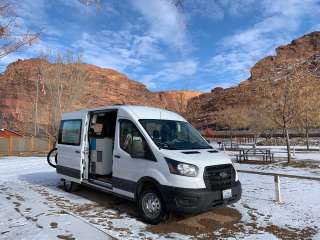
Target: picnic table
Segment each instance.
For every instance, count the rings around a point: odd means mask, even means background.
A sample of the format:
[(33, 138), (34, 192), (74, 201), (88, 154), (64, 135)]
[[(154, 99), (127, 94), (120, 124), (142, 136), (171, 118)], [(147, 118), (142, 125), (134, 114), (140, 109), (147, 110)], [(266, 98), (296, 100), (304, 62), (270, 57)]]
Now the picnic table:
[(250, 160), (249, 159), (249, 157), (262, 157), (263, 162), (266, 163), (272, 163), (274, 160), (274, 154), (275, 153), (271, 152), (271, 149), (259, 148), (241, 148), (243, 149), (238, 149), (239, 153), (236, 156), (236, 161), (240, 163), (241, 163), (241, 160), (246, 161)]

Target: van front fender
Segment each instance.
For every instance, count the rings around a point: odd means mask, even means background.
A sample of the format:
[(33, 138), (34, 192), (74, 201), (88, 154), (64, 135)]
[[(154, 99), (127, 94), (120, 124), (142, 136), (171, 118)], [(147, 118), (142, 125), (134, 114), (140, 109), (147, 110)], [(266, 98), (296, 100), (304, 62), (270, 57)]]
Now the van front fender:
[(146, 184), (150, 184), (156, 187), (158, 191), (162, 192), (161, 191), (162, 187), (160, 186), (167, 185), (167, 184), (168, 181), (162, 173), (158, 171), (149, 171), (151, 172), (147, 172), (146, 176), (145, 176), (138, 180), (136, 187), (135, 196), (136, 199), (142, 189)]

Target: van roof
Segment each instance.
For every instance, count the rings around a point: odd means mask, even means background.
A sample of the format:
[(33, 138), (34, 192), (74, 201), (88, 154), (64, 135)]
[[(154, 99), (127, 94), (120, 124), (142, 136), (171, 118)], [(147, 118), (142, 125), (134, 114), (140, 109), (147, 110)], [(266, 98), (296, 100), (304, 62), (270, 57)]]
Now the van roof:
[(174, 112), (159, 108), (139, 105), (109, 105), (111, 106), (106, 106), (97, 108), (89, 109), (84, 109), (77, 111), (73, 112), (63, 113), (62, 119), (68, 119), (78, 117), (90, 111), (109, 110), (116, 109), (120, 110), (120, 109), (126, 112), (132, 116), (138, 119), (164, 119), (182, 121), (186, 121), (183, 117), (178, 114)]

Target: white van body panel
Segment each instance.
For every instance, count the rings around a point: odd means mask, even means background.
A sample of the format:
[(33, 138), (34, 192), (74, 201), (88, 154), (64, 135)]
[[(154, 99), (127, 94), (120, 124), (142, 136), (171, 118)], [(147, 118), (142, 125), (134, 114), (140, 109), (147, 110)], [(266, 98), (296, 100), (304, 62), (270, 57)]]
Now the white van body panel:
[[(139, 122), (139, 119), (161, 119), (181, 121), (186, 121), (184, 118), (177, 114), (169, 111), (157, 108), (138, 106), (126, 106), (120, 109), (118, 113), (118, 119), (126, 119), (130, 120), (134, 123), (148, 143), (157, 160), (156, 162), (146, 160), (142, 159), (132, 159), (130, 155), (121, 149), (119, 145), (119, 123), (116, 127), (115, 148), (114, 153), (121, 156), (122, 161), (115, 161), (113, 170), (114, 172), (114, 176), (132, 181), (137, 182), (144, 177), (149, 177), (155, 179), (159, 184), (164, 185), (171, 186), (170, 181), (169, 181), (172, 175), (169, 171), (167, 164), (160, 153), (159, 154), (159, 149), (154, 143), (148, 134)], [(194, 187), (194, 184), (190, 183), (189, 187)], [(176, 177), (181, 178), (181, 175)], [(127, 167), (131, 165), (131, 167)]]
[[(86, 122), (87, 111), (80, 111), (78, 112), (74, 112), (66, 113), (62, 114), (61, 120), (80, 120), (82, 121), (81, 128), (81, 137), (80, 144), (79, 146), (62, 144), (57, 143), (58, 152), (61, 154), (58, 154), (58, 158), (57, 160), (59, 165), (67, 169), (73, 169), (81, 172), (82, 163), (81, 159), (83, 159), (83, 155), (82, 150), (86, 137), (85, 120)], [(67, 176), (63, 174), (59, 174), (61, 178), (63, 178), (79, 183), (81, 182), (81, 174), (79, 177), (75, 177)]]
[[(184, 150), (171, 150), (161, 149), (159, 152), (161, 153), (163, 157), (165, 157), (175, 159), (183, 159), (183, 162), (192, 164), (196, 165), (201, 168), (204, 167), (208, 166), (232, 163), (230, 157), (226, 154), (222, 152), (216, 152), (210, 153), (210, 149), (206, 149)], [(198, 153), (186, 154), (183, 152), (193, 152), (193, 151)]]
[[(84, 123), (89, 112), (118, 109), (118, 120), (125, 119), (132, 121), (140, 131), (148, 143), (158, 162), (148, 161), (141, 159), (132, 159), (130, 155), (121, 149), (119, 145), (119, 124), (116, 125), (116, 132), (114, 144), (114, 155), (119, 155), (122, 161), (114, 160), (113, 169), (113, 176), (123, 179), (136, 182), (143, 177), (149, 177), (153, 178), (162, 185), (173, 186), (188, 188), (206, 188), (203, 179), (203, 175), (204, 167), (209, 166), (231, 163), (230, 158), (225, 154), (221, 152), (215, 153), (209, 153), (208, 149), (204, 150), (197, 150), (198, 154), (184, 154), (182, 150), (173, 150), (159, 149), (154, 143), (148, 134), (139, 122), (139, 119), (160, 119), (182, 121), (187, 122), (183, 117), (173, 112), (157, 108), (140, 106), (113, 106), (93, 109), (83, 110), (75, 112), (65, 113), (62, 116), (62, 120), (73, 119), (82, 119)], [(170, 173), (164, 157), (174, 159), (199, 166), (199, 172), (197, 177), (189, 177), (174, 175)], [(78, 156), (74, 152), (81, 149), (86, 139), (84, 132), (85, 124), (82, 125), (82, 142), (81, 146), (73, 146), (58, 144), (58, 148), (63, 152), (64, 159), (71, 159), (64, 162), (64, 166), (81, 170), (81, 162), (77, 160)], [(86, 171), (86, 179), (89, 174)], [(62, 158), (59, 153), (58, 159)]]
[(164, 119), (169, 120), (186, 121), (183, 117), (176, 113), (162, 109), (158, 108), (141, 106), (128, 106), (124, 107), (125, 111), (130, 112), (130, 116), (132, 116), (135, 120), (144, 119)]
[[(77, 178), (71, 177), (60, 173), (60, 177), (66, 179), (79, 183), (83, 182), (87, 185), (91, 186), (95, 186), (94, 182), (90, 181), (89, 177), (88, 138), (88, 127), (91, 113), (103, 112), (111, 110), (117, 110), (117, 118), (113, 146), (112, 182), (105, 184), (110, 186), (104, 190), (132, 199), (136, 198), (135, 190), (140, 180), (144, 178), (152, 179), (161, 186), (175, 188), (186, 189), (191, 192), (194, 189), (206, 190), (206, 185), (204, 181), (204, 172), (206, 167), (218, 165), (228, 165), (232, 164), (231, 160), (224, 152), (212, 151), (213, 149), (172, 150), (162, 149), (157, 146), (139, 121), (141, 119), (158, 119), (180, 121), (187, 122), (184, 118), (176, 113), (157, 108), (140, 106), (115, 105), (93, 109), (86, 109), (76, 112), (64, 113), (61, 120), (82, 119), (81, 142), (80, 146), (76, 146), (60, 144), (57, 145), (58, 151), (58, 165), (79, 171), (81, 175)], [(134, 158), (120, 147), (120, 120), (129, 120), (136, 126), (147, 143), (155, 158), (155, 161), (144, 159)], [(168, 165), (165, 158), (167, 158), (184, 163), (196, 165), (198, 168), (198, 173), (196, 177), (190, 177), (178, 175), (170, 173)], [(194, 152), (189, 155), (184, 152)], [(100, 184), (97, 188), (103, 188)]]

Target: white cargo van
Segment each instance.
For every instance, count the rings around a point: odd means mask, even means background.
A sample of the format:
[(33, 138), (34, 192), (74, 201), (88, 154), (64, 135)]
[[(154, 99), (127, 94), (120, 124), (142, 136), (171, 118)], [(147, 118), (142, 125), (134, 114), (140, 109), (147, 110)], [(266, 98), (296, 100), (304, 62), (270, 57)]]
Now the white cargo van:
[(63, 182), (65, 190), (71, 191), (79, 184), (88, 186), (132, 200), (137, 201), (138, 209), (141, 216), (146, 222), (156, 224), (170, 211), (186, 213), (195, 213), (205, 211), (217, 206), (233, 203), (239, 200), (241, 196), (241, 186), (236, 172), (229, 157), (222, 152), (213, 149), (203, 137), (182, 117), (176, 113), (161, 109), (141, 106), (115, 105), (112, 106), (67, 113), (62, 114), (57, 146), (57, 161), (56, 170)]

